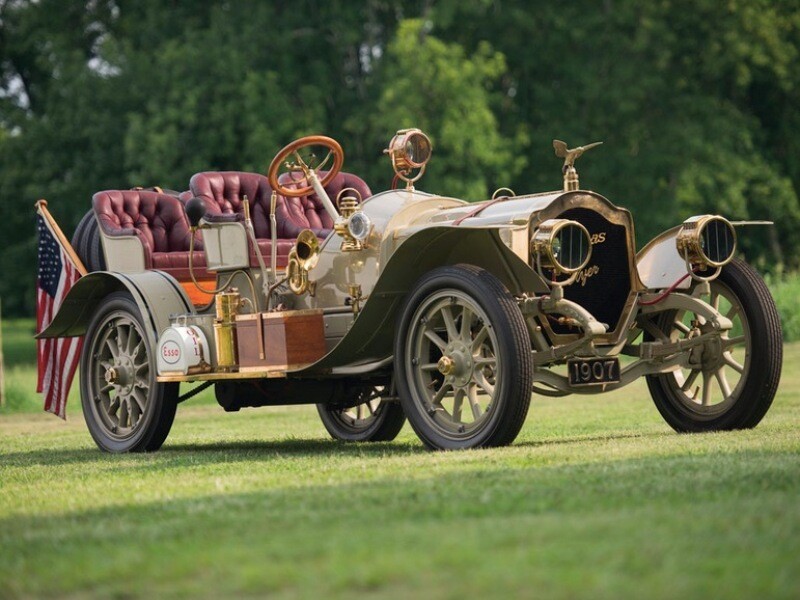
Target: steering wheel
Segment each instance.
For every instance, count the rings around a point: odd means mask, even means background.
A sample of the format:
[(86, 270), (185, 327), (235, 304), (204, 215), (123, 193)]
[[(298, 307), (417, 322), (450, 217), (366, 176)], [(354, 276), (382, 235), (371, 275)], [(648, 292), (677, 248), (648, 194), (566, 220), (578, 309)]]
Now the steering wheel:
[[(279, 151), (270, 164), (268, 171), (268, 179), (272, 189), (285, 196), (294, 197), (299, 197), (308, 195), (314, 191), (312, 185), (308, 183), (307, 176), (311, 169), (315, 171), (321, 170), (333, 157), (332, 165), (320, 182), (323, 187), (331, 181), (340, 171), (344, 160), (344, 153), (339, 143), (330, 137), (317, 135), (300, 138), (292, 142)], [(313, 164), (317, 157), (313, 154), (304, 158), (300, 151), (313, 146), (326, 148), (328, 152), (324, 159), (317, 164)], [(279, 174), (281, 167), (285, 167), (293, 183), (300, 184), (305, 182), (306, 186), (289, 188), (279, 183)]]

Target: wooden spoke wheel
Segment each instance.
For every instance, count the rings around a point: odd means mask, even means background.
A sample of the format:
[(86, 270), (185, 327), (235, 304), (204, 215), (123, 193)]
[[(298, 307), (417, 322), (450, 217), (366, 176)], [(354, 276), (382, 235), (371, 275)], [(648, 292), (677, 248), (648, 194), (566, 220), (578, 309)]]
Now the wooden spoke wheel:
[(425, 444), (434, 449), (453, 449), (505, 445), (514, 440), (524, 422), (530, 401), (532, 380), (531, 348), (523, 317), (510, 294), (494, 276), (484, 270), (467, 266), (438, 268), (422, 278), (411, 292), (402, 315), (395, 347), (395, 369), (401, 399), (408, 419)]
[[(753, 427), (763, 418), (776, 393), (782, 365), (782, 337), (777, 309), (763, 281), (752, 268), (742, 261), (735, 260), (724, 267), (718, 278), (710, 282), (711, 294), (706, 300), (724, 316), (732, 320), (733, 328), (717, 337), (710, 337), (709, 343), (690, 349), (680, 369), (664, 374), (648, 376), (647, 383), (656, 407), (668, 423), (676, 430), (690, 432), (747, 428)], [(670, 311), (661, 316), (658, 323), (661, 341), (672, 342), (711, 331), (711, 325), (698, 315), (684, 311)]]
[(330, 435), (335, 439), (345, 441), (362, 441), (367, 442), (390, 441), (396, 437), (405, 423), (405, 416), (401, 405), (396, 401), (386, 401), (381, 398), (386, 390), (382, 387), (360, 389), (353, 400), (356, 404), (344, 407), (337, 404), (318, 404), (317, 409), (323, 424)]
[(162, 445), (170, 430), (177, 406), (178, 384), (165, 384), (156, 382), (156, 360), (138, 306), (127, 293), (115, 293), (106, 298), (90, 324), (84, 342), (81, 359), (81, 390), (83, 413), (92, 437), (100, 448), (109, 452), (150, 451), (156, 450)]

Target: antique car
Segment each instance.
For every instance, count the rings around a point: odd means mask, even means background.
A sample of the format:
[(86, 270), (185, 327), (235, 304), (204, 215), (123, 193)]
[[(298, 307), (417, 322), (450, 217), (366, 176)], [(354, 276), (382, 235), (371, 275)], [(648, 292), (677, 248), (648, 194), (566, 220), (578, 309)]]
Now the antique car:
[[(621, 388), (643, 376), (660, 415), (678, 432), (697, 432), (755, 427), (766, 413), (776, 393), (782, 364), (782, 336), (777, 311), (766, 285), (752, 267), (736, 257), (737, 229), (756, 222), (732, 222), (719, 215), (695, 215), (650, 241), (637, 254), (632, 214), (595, 192), (581, 189), (574, 161), (593, 145), (571, 149), (554, 140), (555, 155), (563, 159), (563, 189), (520, 196), (503, 187), (490, 199), (476, 204), (415, 189), (432, 155), (431, 141), (420, 129), (399, 130), (386, 150), (396, 175), (391, 189), (373, 194), (358, 176), (341, 172), (345, 155), (337, 141), (320, 135), (300, 138), (279, 151), (266, 173), (207, 172), (194, 175), (186, 192), (135, 189), (99, 191), (76, 243), (93, 270), (76, 283), (42, 337), (85, 336), (80, 363), (80, 394), (88, 429), (99, 447), (108, 452), (155, 451), (166, 440), (179, 403), (213, 384), (217, 401), (226, 410), (282, 404), (316, 404), (324, 426), (336, 440), (389, 441), (397, 435), (407, 419), (427, 448), (460, 449), (508, 445), (515, 440), (526, 418), (532, 395), (596, 394)], [(180, 385), (201, 382), (181, 396)]]

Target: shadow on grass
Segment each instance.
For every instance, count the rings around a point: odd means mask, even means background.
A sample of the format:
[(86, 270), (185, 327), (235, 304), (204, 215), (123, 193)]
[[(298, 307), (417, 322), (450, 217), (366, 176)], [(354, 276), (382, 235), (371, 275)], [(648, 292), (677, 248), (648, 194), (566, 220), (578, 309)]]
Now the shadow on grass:
[(646, 439), (664, 437), (674, 437), (677, 433), (670, 431), (658, 432), (622, 432), (603, 435), (582, 435), (559, 437), (560, 438), (550, 437), (539, 440), (526, 440), (513, 442), (512, 446), (540, 448), (543, 447), (587, 443), (632, 439)]
[[(121, 454), (108, 454), (93, 446), (80, 449), (60, 450), (54, 447), (26, 452), (16, 452), (0, 455), (3, 466), (10, 467), (71, 465), (85, 463), (104, 463), (112, 465), (121, 461), (140, 461), (142, 468), (149, 468), (155, 464), (162, 468), (185, 466), (188, 459), (192, 464), (211, 464), (220, 462), (257, 461), (267, 461), (284, 458), (335, 457), (383, 458), (425, 454), (429, 452), (416, 440), (405, 442), (352, 443), (326, 439), (291, 439), (276, 440), (243, 440), (185, 444), (187, 443), (170, 444), (169, 439), (160, 451), (151, 453)], [(511, 447), (540, 448), (618, 440), (655, 438), (675, 435), (668, 432), (633, 433), (627, 432), (617, 434), (576, 436), (515, 442)], [(126, 468), (138, 468), (128, 464)]]
[(51, 448), (31, 451), (0, 454), (0, 462), (7, 467), (34, 466), (56, 466), (85, 463), (113, 463), (121, 461), (141, 460), (143, 467), (151, 467), (155, 462), (160, 467), (185, 466), (186, 459), (191, 458), (191, 464), (204, 464), (220, 462), (271, 460), (288, 457), (301, 458), (316, 456), (326, 456), (381, 457), (418, 454), (426, 452), (424, 448), (417, 444), (391, 442), (375, 443), (349, 443), (332, 440), (312, 439), (285, 439), (281, 440), (250, 440), (188, 444), (166, 444), (160, 451), (150, 453), (108, 454), (93, 446), (89, 448), (64, 450)]

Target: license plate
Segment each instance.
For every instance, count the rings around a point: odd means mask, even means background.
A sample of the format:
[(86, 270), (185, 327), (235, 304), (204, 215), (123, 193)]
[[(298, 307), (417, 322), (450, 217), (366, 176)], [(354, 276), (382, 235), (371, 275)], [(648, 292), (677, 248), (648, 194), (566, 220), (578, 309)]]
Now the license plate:
[(570, 385), (576, 386), (589, 385), (596, 385), (610, 383), (616, 383), (620, 381), (620, 367), (618, 358), (597, 358), (593, 359), (572, 359), (567, 361)]

